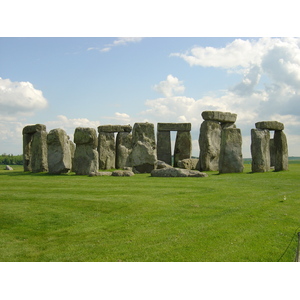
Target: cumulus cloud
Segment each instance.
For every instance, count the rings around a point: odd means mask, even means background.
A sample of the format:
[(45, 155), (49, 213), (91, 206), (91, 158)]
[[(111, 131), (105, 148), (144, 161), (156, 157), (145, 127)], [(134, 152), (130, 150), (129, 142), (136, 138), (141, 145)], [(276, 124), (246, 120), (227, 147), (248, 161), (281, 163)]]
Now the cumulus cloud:
[(96, 50), (102, 52), (108, 52), (114, 47), (119, 46), (126, 45), (130, 43), (136, 43), (141, 41), (143, 39), (140, 37), (119, 37), (110, 44), (106, 44), (105, 47), (101, 48), (95, 47), (91, 47), (87, 49), (88, 51), (92, 50)]
[(170, 97), (174, 95), (175, 94), (184, 92), (185, 88), (182, 83), (182, 81), (179, 81), (177, 77), (175, 77), (170, 74), (171, 75), (168, 75), (166, 80), (165, 81), (161, 81), (159, 84), (155, 85), (154, 85), (153, 89), (158, 92), (163, 94), (166, 97)]
[(28, 82), (13, 82), (9, 79), (2, 79), (0, 76), (0, 109), (1, 115), (7, 116), (8, 115), (14, 116), (21, 115), (28, 116), (39, 110), (46, 108), (48, 104), (46, 99), (44, 97), (42, 91), (35, 89), (32, 83)]

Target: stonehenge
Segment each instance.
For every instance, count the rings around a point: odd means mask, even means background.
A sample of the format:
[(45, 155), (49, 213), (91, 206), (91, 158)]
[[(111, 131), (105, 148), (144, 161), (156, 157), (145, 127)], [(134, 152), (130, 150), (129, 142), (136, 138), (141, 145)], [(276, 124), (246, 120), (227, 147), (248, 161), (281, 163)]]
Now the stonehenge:
[[(252, 166), (252, 172), (265, 172), (269, 171), (271, 167), (274, 167), (275, 171), (279, 171), (288, 170), (288, 149), (286, 136), (284, 132), (284, 124), (277, 121), (263, 121), (255, 123), (256, 128), (251, 130), (251, 144)], [(270, 139), (270, 131), (274, 131), (274, 137)]]
[[(240, 173), (244, 170), (242, 151), (242, 137), (241, 130), (235, 126), (237, 115), (229, 112), (211, 111), (203, 111), (198, 142), (200, 149), (199, 159), (191, 156), (192, 152), (191, 123), (157, 123), (157, 142), (155, 138), (154, 124), (146, 122), (142, 123), (135, 123), (133, 127), (129, 125), (102, 125), (98, 127), (98, 136), (95, 128), (77, 127), (74, 133), (74, 143), (62, 128), (53, 129), (47, 134), (46, 126), (42, 124), (28, 125), (23, 128), (23, 166), (25, 172), (47, 172), (51, 174), (60, 174), (73, 172), (77, 175), (102, 176), (131, 176), (138, 173), (150, 173), (154, 177), (181, 177), (200, 176), (197, 172), (208, 171), (217, 171), (221, 173)], [(255, 129), (251, 129), (251, 140), (252, 172), (269, 172), (273, 166), (276, 171), (288, 170), (288, 146), (283, 124), (276, 121), (264, 121), (255, 123)], [(176, 137), (173, 155), (171, 148), (171, 131), (176, 131)], [(274, 131), (275, 136), (271, 137), (270, 131)]]

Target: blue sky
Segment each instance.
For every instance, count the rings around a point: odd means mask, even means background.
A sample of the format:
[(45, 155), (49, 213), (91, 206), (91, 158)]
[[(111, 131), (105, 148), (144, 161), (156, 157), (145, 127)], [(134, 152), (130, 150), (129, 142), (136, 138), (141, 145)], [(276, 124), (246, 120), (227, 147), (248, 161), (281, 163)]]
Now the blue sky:
[(250, 157), (250, 130), (255, 127), (255, 122), (266, 120), (277, 120), (284, 123), (289, 145), (289, 154), (295, 156), (300, 155), (300, 105), (300, 39), (295, 38), (185, 37), (148, 37), (144, 38), (106, 37), (66, 37), (28, 37), (1, 37), (0, 42), (0, 100), (1, 114), (0, 125), (1, 153), (22, 154), (22, 128), (29, 124), (41, 123), (46, 125), (48, 131), (55, 128), (64, 128), (72, 138), (75, 128), (79, 126), (95, 127), (107, 124), (133, 124), (137, 122), (184, 122), (192, 122), (193, 155), (199, 155), (198, 139), (200, 126), (202, 122), (201, 112), (205, 110), (229, 111), (238, 114), (236, 125), (242, 130), (243, 140), (243, 157)]

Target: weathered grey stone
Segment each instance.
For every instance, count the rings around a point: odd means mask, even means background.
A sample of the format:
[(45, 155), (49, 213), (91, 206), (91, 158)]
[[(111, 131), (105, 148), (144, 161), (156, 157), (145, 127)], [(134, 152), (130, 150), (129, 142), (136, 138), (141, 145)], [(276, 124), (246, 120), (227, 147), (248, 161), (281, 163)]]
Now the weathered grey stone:
[(112, 176), (117, 176), (128, 177), (136, 175), (131, 171), (121, 170), (117, 170), (112, 172)]
[(221, 127), (222, 129), (231, 128), (237, 128), (235, 124), (233, 123), (221, 123)]
[(178, 165), (178, 161), (181, 160), (186, 159), (191, 157), (192, 149), (192, 140), (190, 131), (177, 131), (176, 139), (175, 143), (174, 152), (174, 167), (177, 167)]
[(281, 171), (288, 170), (288, 150), (287, 139), (285, 133), (282, 131), (277, 131), (276, 129), (274, 136), (275, 159), (275, 171)]
[(132, 127), (129, 125), (102, 125), (98, 127), (98, 133), (103, 132), (109, 133), (122, 132), (130, 132), (132, 131)]
[(170, 165), (172, 164), (172, 160), (171, 141), (171, 136), (170, 131), (158, 131), (157, 134), (157, 156), (158, 160), (164, 161), (166, 163)]
[(96, 131), (94, 128), (82, 127), (78, 127), (75, 129), (74, 138), (74, 143), (77, 145), (81, 145), (86, 144), (90, 145), (94, 148), (98, 147), (97, 146), (97, 136)]
[(222, 129), (220, 124), (216, 121), (207, 120), (209, 121), (203, 121), (200, 128), (199, 142), (200, 152), (199, 158), (200, 162), (200, 171), (219, 171), (219, 159), (220, 153), (221, 137), (221, 133)]
[(7, 165), (6, 164), (5, 170), (13, 170), (13, 168), (11, 166)]
[(99, 131), (98, 142), (99, 162), (99, 167), (101, 170), (112, 169), (116, 167), (115, 161), (116, 157), (116, 149), (114, 133), (100, 132)]
[(169, 168), (173, 168), (172, 166), (163, 161), (159, 160), (156, 162), (156, 165), (157, 169)]
[(270, 165), (271, 167), (275, 167), (275, 149), (274, 140), (272, 137), (269, 142), (270, 152)]
[(47, 137), (46, 126), (42, 124), (38, 124), (34, 125), (28, 125), (23, 128), (23, 161), (24, 171), (39, 172), (44, 172), (48, 171), (47, 152)]
[(146, 173), (150, 173), (152, 170), (156, 168), (156, 163), (157, 159), (156, 150), (155, 136), (154, 129), (154, 124), (150, 123), (135, 123), (133, 128), (132, 137), (133, 148), (131, 154), (132, 165), (134, 172)]
[(185, 169), (173, 168), (165, 168), (161, 169), (156, 169), (152, 171), (151, 172), (151, 176), (156, 177), (207, 177), (208, 175), (199, 171), (194, 171)]
[(202, 118), (205, 120), (209, 120), (216, 121), (224, 123), (232, 123), (236, 122), (237, 116), (237, 114), (232, 113), (228, 112), (212, 111), (203, 111), (202, 114)]
[(68, 135), (69, 142), (70, 152), (71, 158), (71, 162), (72, 168), (71, 166), (71, 171), (74, 172), (74, 167), (73, 169), (74, 163), (74, 159), (76, 146), (74, 142), (70, 140), (70, 139)]
[(178, 161), (178, 167), (180, 168), (192, 170), (199, 170), (200, 168), (200, 160), (195, 158), (188, 158), (190, 159), (185, 159)]
[(23, 128), (23, 132), (21, 133), (26, 134), (33, 134), (39, 131), (46, 131), (46, 126), (42, 124), (36, 124), (34, 125), (28, 125)]
[(160, 131), (191, 131), (191, 123), (157, 123), (157, 130)]
[(50, 174), (56, 174), (67, 173), (71, 170), (72, 166), (72, 159), (71, 155), (70, 142), (69, 138), (66, 133), (63, 129), (54, 129), (49, 132), (47, 136), (48, 154), (48, 168)]
[(255, 123), (256, 128), (259, 129), (277, 130), (279, 131), (284, 130), (284, 124), (277, 121), (261, 121), (263, 122), (259, 122)]
[(229, 128), (222, 130), (221, 137), (221, 143), (219, 163), (219, 173), (239, 173), (243, 172), (244, 166), (243, 167), (242, 146), (242, 137), (240, 129), (236, 128)]
[(126, 167), (130, 167), (132, 166), (131, 157), (130, 155), (132, 151), (132, 134), (129, 132), (120, 132), (117, 134), (116, 141), (116, 168), (118, 169), (122, 169)]
[(111, 176), (112, 174), (112, 172), (92, 172), (87, 176), (91, 177), (100, 176)]
[(33, 134), (32, 138), (30, 154), (30, 159), (31, 171), (34, 173), (43, 172), (47, 172), (48, 170), (47, 153), (47, 132), (43, 130), (44, 131), (37, 131), (37, 132)]
[(270, 170), (270, 134), (269, 130), (253, 129), (251, 131), (251, 145), (252, 167), (252, 172), (266, 172)]
[(96, 130), (92, 128), (85, 128), (79, 127), (75, 129), (74, 139), (76, 146), (74, 157), (74, 172), (78, 175), (88, 175), (93, 172), (98, 172), (99, 166), (99, 157), (98, 153), (96, 149), (97, 141)]

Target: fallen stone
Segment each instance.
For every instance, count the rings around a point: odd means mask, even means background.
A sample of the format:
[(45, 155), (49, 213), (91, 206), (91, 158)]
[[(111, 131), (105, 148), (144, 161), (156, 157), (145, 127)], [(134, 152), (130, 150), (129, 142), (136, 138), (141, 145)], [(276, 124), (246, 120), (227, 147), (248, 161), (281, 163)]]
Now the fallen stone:
[(156, 169), (151, 172), (151, 176), (154, 177), (207, 177), (209, 176), (205, 173), (198, 171), (189, 170), (185, 169), (173, 168), (165, 168), (161, 169)]
[(273, 130), (277, 130), (279, 131), (284, 130), (284, 124), (280, 122), (276, 121), (261, 121), (263, 122), (259, 122), (255, 123), (255, 127), (258, 129), (264, 129)]
[(173, 168), (172, 166), (163, 161), (159, 160), (158, 160), (156, 164), (157, 169), (169, 168)]
[(121, 176), (125, 177), (123, 176), (128, 177), (136, 175), (131, 171), (121, 170), (117, 170), (112, 172), (112, 176)]
[(237, 114), (232, 113), (228, 112), (212, 111), (203, 111), (202, 113), (202, 117), (204, 120), (208, 120), (217, 121), (223, 123), (232, 123), (236, 122), (237, 116)]
[(189, 158), (191, 159), (185, 159), (178, 161), (178, 167), (180, 168), (192, 170), (199, 170), (200, 168), (200, 163), (199, 159), (193, 158)]
[(111, 176), (112, 174), (112, 172), (91, 172), (89, 175), (89, 177), (100, 176)]

